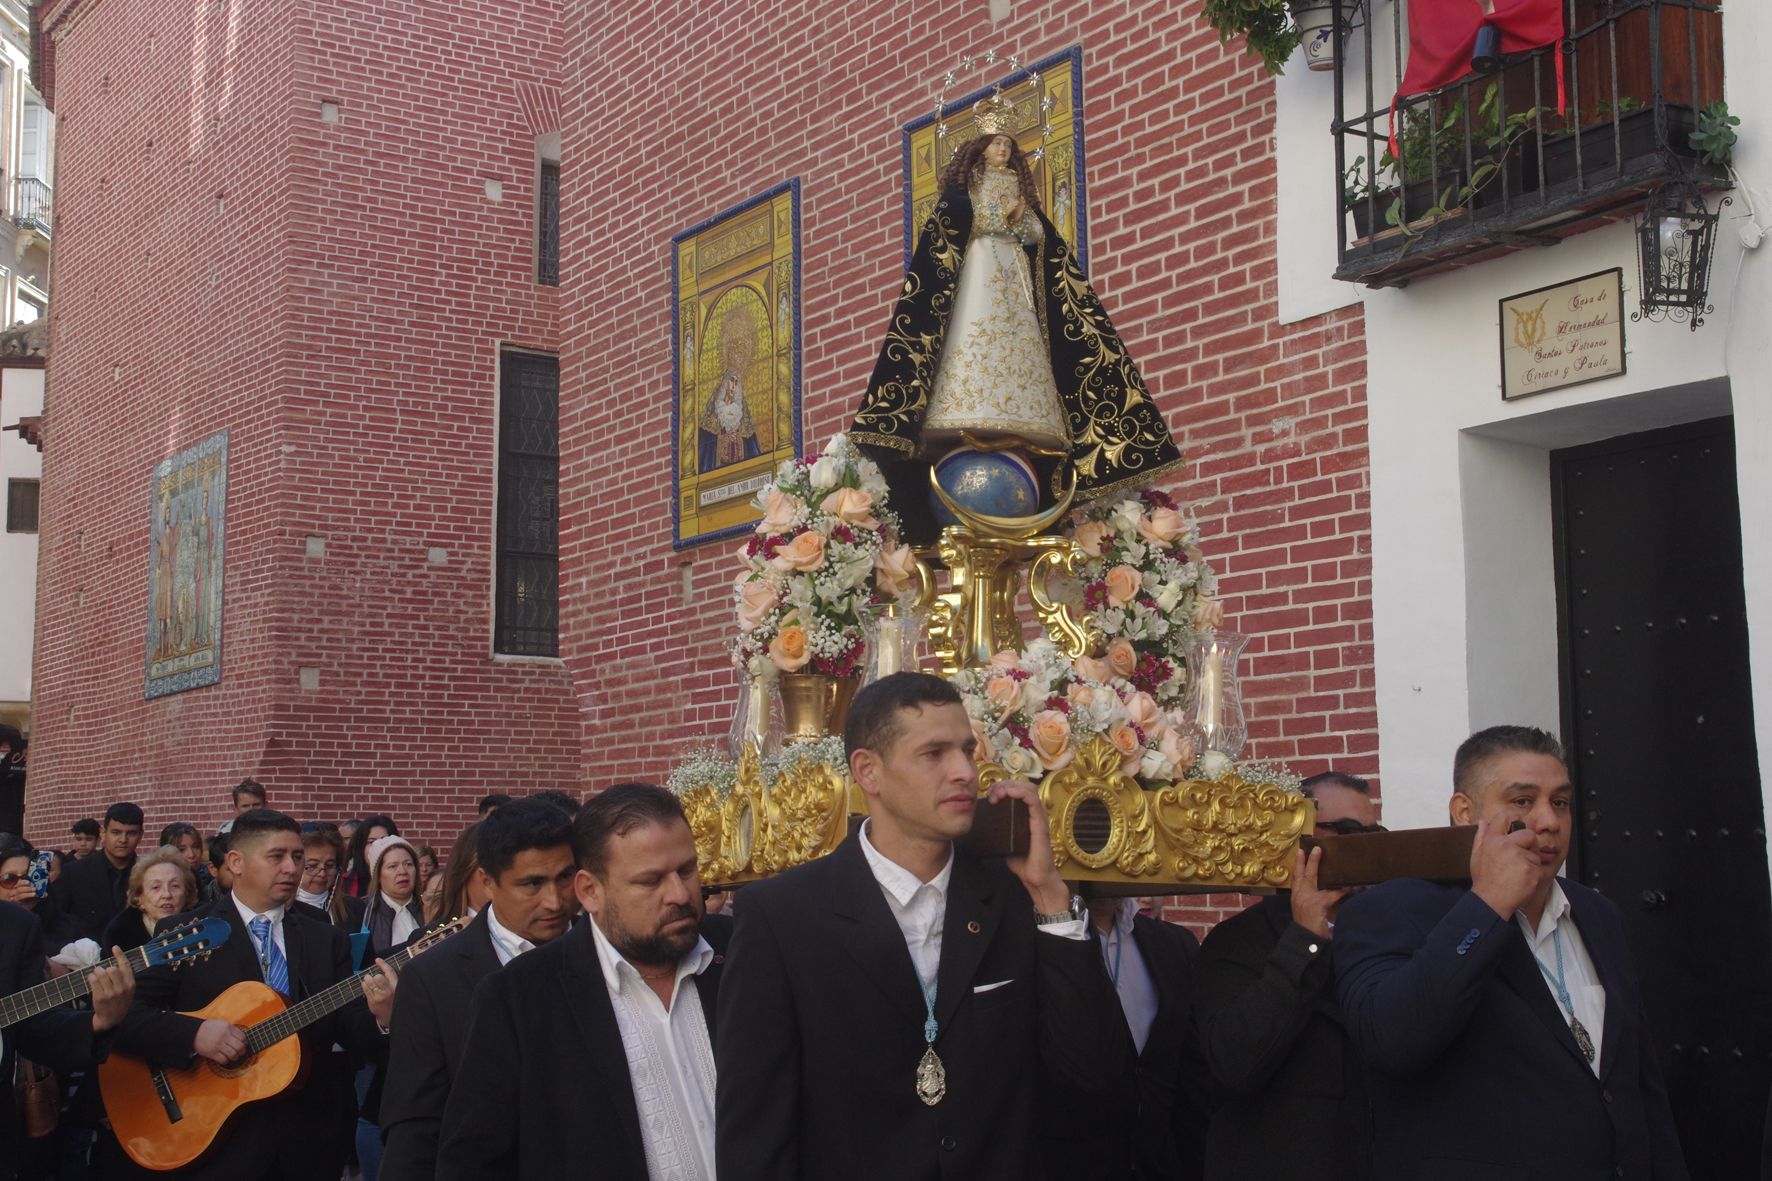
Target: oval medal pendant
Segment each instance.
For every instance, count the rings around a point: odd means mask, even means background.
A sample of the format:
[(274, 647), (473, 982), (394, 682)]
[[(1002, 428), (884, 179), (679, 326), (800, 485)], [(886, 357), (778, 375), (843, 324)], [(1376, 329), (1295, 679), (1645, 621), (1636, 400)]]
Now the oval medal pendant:
[(945, 1095), (945, 1068), (931, 1045), (926, 1051), (919, 1063), (917, 1070), (916, 1092), (920, 1100), (927, 1106), (934, 1106), (940, 1102)]

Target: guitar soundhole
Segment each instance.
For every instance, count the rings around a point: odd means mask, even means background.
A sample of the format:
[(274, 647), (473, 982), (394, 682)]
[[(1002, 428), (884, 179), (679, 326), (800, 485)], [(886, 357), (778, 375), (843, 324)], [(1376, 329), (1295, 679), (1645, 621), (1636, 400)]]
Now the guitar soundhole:
[(230, 1066), (224, 1066), (210, 1062), (206, 1063), (210, 1070), (219, 1077), (231, 1079), (239, 1077), (244, 1074), (253, 1066), (256, 1055), (248, 1057), (237, 1063)]

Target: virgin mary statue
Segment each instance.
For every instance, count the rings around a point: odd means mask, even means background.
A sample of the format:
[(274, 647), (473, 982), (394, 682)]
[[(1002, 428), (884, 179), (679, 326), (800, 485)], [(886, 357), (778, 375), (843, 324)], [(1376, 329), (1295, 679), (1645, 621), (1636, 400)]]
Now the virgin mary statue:
[(1182, 462), (1178, 451), (1134, 364), (1061, 235), (1044, 213), (1027, 160), (1008, 131), (1011, 109), (1003, 99), (987, 99), (977, 107), (981, 135), (957, 150), (940, 177), (941, 195), (923, 229), (865, 397), (850, 429), (850, 437), (882, 463), (908, 541), (921, 546), (933, 542), (939, 527), (929, 507), (928, 466), (955, 448), (1019, 451), (1053, 491), (1073, 484), (1078, 502), (1150, 482)]

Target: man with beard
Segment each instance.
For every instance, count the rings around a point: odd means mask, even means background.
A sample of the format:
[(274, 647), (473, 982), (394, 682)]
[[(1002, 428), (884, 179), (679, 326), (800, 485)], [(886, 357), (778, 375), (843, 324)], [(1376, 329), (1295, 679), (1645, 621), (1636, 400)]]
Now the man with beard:
[(506, 964), (563, 934), (580, 907), (574, 890), (575, 864), (571, 822), (563, 811), (547, 801), (524, 798), (499, 807), (477, 825), (475, 874), (490, 901), (459, 936), (411, 963), (401, 978), (389, 1049), (389, 1065), (378, 1115), (386, 1148), (379, 1174), (382, 1181), (429, 1181), (436, 1174), (438, 1145), (446, 1102), (456, 1079), (476, 985)]
[(573, 824), (577, 898), (592, 919), (488, 977), (476, 992), (463, 1056), (444, 1113), (437, 1179), (524, 1178), (549, 1181), (574, 1165), (608, 1181), (645, 1181), (652, 1177), (714, 1181), (714, 1062), (712, 1050), (716, 991), (729, 923), (704, 914), (695, 843), (679, 802), (668, 792), (650, 784), (628, 783), (609, 788), (584, 805)]

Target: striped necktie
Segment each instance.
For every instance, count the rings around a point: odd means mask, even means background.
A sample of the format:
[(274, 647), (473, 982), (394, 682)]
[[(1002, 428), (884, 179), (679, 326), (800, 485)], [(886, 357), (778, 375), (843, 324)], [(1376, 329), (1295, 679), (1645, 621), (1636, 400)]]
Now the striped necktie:
[(289, 990), (288, 968), (285, 956), (272, 937), (270, 920), (263, 916), (256, 916), (249, 922), (249, 929), (259, 950), (259, 958), (265, 983), (275, 991), (287, 997)]

